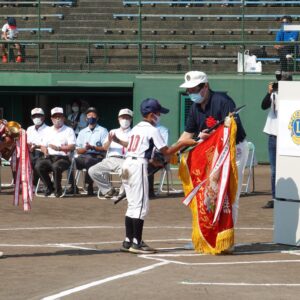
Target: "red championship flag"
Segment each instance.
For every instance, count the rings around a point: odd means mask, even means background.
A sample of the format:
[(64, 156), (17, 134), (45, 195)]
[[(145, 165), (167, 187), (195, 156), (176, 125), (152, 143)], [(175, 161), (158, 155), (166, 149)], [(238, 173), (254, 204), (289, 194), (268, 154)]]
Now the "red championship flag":
[[(189, 152), (182, 154), (180, 163), (179, 172), (185, 194), (184, 204), (190, 207), (192, 214), (192, 240), (196, 251), (203, 253), (218, 254), (234, 245), (234, 232), (232, 214), (232, 205), (235, 199), (237, 187), (237, 172), (235, 156), (236, 124), (232, 116), (226, 127), (223, 123), (214, 131), (208, 139), (203, 141)], [(212, 124), (211, 120), (207, 120)]]

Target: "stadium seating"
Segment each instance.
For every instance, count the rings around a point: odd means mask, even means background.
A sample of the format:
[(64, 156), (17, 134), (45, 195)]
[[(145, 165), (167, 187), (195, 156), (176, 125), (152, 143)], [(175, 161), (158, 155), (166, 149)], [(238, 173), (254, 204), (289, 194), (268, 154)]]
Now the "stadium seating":
[[(258, 58), (277, 58), (277, 53), (272, 44), (267, 44), (274, 42), (275, 35), (280, 25), (277, 20), (284, 14), (293, 15), (296, 25), (299, 21), (300, 13), (295, 0), (282, 7), (284, 1), (245, 1), (246, 6), (242, 8), (239, 0), (231, 2), (233, 6), (225, 9), (219, 5), (223, 1), (201, 1), (201, 11), (196, 5), (196, 1), (142, 1), (143, 5), (141, 10), (142, 24), (139, 24), (138, 1), (106, 0), (101, 1), (89, 0), (80, 0), (71, 8), (65, 8), (50, 4), (57, 1), (41, 1), (41, 36), (43, 47), (39, 53), (41, 57), (38, 67), (53, 70), (63, 69), (90, 70), (112, 70), (137, 71), (141, 69), (139, 62), (143, 64), (142, 69), (146, 71), (157, 71), (180, 72), (196, 67), (200, 67), (204, 64), (207, 71), (236, 72), (237, 53), (241, 49), (255, 49), (266, 43), (268, 56)], [(28, 40), (34, 44), (38, 35), (33, 35), (37, 26), (37, 7), (2, 7), (1, 14), (3, 18), (12, 15), (16, 17), (20, 31), (20, 39)], [(38, 51), (33, 47), (27, 47), (26, 53), (30, 58), (26, 63), (36, 64)], [(273, 72), (276, 61), (261, 60), (264, 64), (263, 72)], [(11, 69), (26, 68), (26, 66), (20, 66), (10, 65)], [(240, 44), (242, 39), (247, 43), (243, 46)], [(186, 2), (190, 2), (190, 7), (186, 7)], [(171, 2), (177, 5), (170, 6)], [(0, 64), (0, 69), (5, 67)], [(141, 37), (142, 43), (138, 42)]]

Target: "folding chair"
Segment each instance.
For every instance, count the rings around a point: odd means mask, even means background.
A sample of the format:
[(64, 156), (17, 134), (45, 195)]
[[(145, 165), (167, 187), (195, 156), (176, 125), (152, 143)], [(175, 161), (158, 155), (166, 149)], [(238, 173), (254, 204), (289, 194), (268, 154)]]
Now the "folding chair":
[(242, 186), (241, 193), (246, 194), (250, 193), (249, 192), (250, 184), (252, 178), (252, 191), (250, 192), (254, 192), (255, 190), (255, 179), (254, 168), (257, 164), (257, 162), (255, 152), (255, 147), (253, 143), (252, 142), (248, 142), (248, 146), (249, 152), (246, 165), (245, 168), (243, 182)]
[[(80, 170), (76, 169), (76, 165), (75, 164), (76, 173), (75, 171), (75, 176), (74, 180), (78, 189), (82, 189), (82, 192), (79, 193), (82, 194), (86, 195), (87, 193), (85, 179), (85, 175), (87, 171), (87, 169), (84, 169)], [(81, 179), (82, 185), (79, 185), (80, 181)]]
[[(158, 195), (161, 193), (167, 193), (168, 195), (171, 193), (181, 193), (183, 192), (182, 189), (176, 189), (174, 186), (175, 181), (174, 181), (172, 172), (174, 171), (178, 172), (178, 166), (174, 165), (171, 166), (170, 164), (166, 164), (164, 168), (161, 170), (159, 184), (156, 194)], [(167, 189), (164, 189), (164, 187), (166, 184)]]

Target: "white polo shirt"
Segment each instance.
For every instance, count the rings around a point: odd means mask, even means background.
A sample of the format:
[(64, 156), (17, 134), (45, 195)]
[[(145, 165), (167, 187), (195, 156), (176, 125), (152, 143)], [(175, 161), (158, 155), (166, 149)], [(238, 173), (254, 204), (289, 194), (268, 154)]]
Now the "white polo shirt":
[[(117, 143), (112, 141), (107, 152), (107, 157), (117, 156), (121, 156), (125, 157), (127, 150), (126, 152), (126, 148), (121, 145)], [(124, 141), (128, 142), (129, 138), (129, 135), (131, 131), (131, 129), (130, 127), (124, 130), (121, 128), (111, 130), (111, 132), (114, 132), (117, 138), (123, 141)], [(108, 139), (107, 138), (105, 142), (107, 142)]]
[[(30, 144), (38, 145), (42, 145), (42, 141), (44, 137), (45, 139), (46, 134), (46, 130), (50, 127), (44, 123), (37, 129), (35, 124), (27, 128), (27, 143)], [(39, 150), (41, 149), (36, 149)]]
[(63, 151), (57, 151), (50, 148), (47, 146), (50, 144), (60, 147), (64, 145), (75, 145), (76, 143), (76, 137), (73, 129), (65, 125), (64, 124), (61, 128), (57, 129), (53, 126), (47, 128), (45, 132), (45, 137), (42, 141), (42, 145), (46, 147), (48, 147), (48, 151), (49, 155), (58, 155), (67, 156), (68, 154)]

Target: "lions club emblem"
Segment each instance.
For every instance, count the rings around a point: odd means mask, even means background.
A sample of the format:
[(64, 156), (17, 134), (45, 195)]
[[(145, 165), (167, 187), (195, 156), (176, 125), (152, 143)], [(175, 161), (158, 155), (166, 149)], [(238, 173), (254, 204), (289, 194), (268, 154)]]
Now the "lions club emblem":
[(292, 139), (295, 144), (300, 145), (300, 110), (298, 110), (293, 113), (289, 122), (288, 129), (290, 130)]

